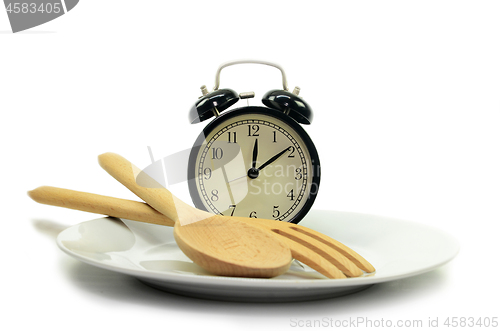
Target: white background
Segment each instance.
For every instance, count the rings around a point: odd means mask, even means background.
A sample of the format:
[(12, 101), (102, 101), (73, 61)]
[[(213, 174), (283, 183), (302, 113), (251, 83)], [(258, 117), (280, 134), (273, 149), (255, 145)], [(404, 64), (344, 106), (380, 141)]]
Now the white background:
[[(500, 107), (500, 3), (493, 1), (252, 1), (100, 1), (82, 0), (71, 12), (55, 20), (22, 33), (12, 34), (6, 13), (0, 9), (1, 196), (3, 225), (1, 235), (2, 324), (26, 330), (46, 326), (54, 330), (130, 330), (219, 329), (291, 328), (290, 320), (369, 318), (374, 319), (422, 319), (426, 325), (429, 318), (464, 317), (499, 317), (498, 309), (487, 302), (498, 296), (498, 256)], [(199, 95), (200, 85), (212, 87), (215, 71), (221, 62), (248, 57), (278, 62), (286, 69), (290, 86), (300, 85), (303, 98), (315, 109), (314, 123), (306, 128), (316, 145), (322, 161), (322, 184), (315, 208), (376, 214), (425, 223), (447, 231), (459, 240), (462, 248), (456, 259), (442, 268), (419, 276), (374, 286), (364, 292), (336, 299), (286, 304), (238, 304), (188, 298), (153, 290), (132, 278), (86, 265), (62, 253), (55, 245), (55, 234), (62, 229), (100, 216), (36, 204), (25, 193), (43, 184), (132, 199), (136, 197), (106, 174), (97, 164), (97, 155), (108, 151), (117, 152), (142, 167), (149, 165), (148, 145), (158, 159), (191, 146), (204, 124), (189, 125), (187, 112)], [(251, 104), (258, 105), (263, 92), (281, 86), (278, 70), (250, 65), (224, 69), (220, 86), (258, 94)]]

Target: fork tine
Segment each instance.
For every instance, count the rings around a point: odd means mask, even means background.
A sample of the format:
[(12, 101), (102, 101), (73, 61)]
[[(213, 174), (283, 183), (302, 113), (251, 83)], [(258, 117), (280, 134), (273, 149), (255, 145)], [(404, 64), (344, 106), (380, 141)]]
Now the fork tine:
[(329, 242), (334, 240), (326, 236), (330, 241), (326, 240), (315, 234), (315, 231), (309, 229), (298, 225), (285, 222), (273, 221), (258, 219), (253, 219), (247, 222), (268, 229), (280, 236), (280, 238), (288, 243), (292, 250), (292, 256), (328, 277), (333, 278), (338, 278), (337, 274), (330, 271), (324, 272), (318, 269), (324, 267), (324, 263), (328, 263), (349, 277), (357, 277), (363, 274), (362, 270), (351, 260), (352, 254), (344, 255), (344, 252), (351, 250), (347, 247), (337, 242), (337, 246), (342, 245), (343, 250), (338, 249)]
[(301, 233), (336, 250), (355, 264), (359, 268), (367, 273), (371, 273), (375, 271), (375, 268), (364, 258), (352, 249), (332, 238), (322, 233), (300, 225), (286, 222), (261, 220), (259, 219), (252, 219), (253, 222), (258, 220), (260, 225), (272, 230), (273, 228), (286, 229), (292, 229), (298, 233)]
[(346, 257), (351, 261), (359, 268), (367, 273), (371, 273), (375, 271), (375, 268), (364, 258), (356, 252), (350, 248), (334, 239), (319, 232), (313, 230), (306, 227), (294, 224), (290, 224), (290, 228), (296, 231), (304, 234), (319, 241), (332, 248), (336, 250)]
[(343, 272), (323, 256), (315, 251), (306, 246), (302, 243), (284, 235), (277, 229), (270, 231), (274, 234), (279, 237), (278, 238), (286, 243), (289, 247), (292, 253), (292, 257), (297, 260), (307, 265), (325, 276), (329, 278), (336, 279), (346, 278)]
[[(277, 234), (282, 238), (288, 238), (287, 242), (292, 241), (300, 245), (303, 251), (306, 247), (308, 255), (315, 254), (320, 256), (338, 269), (347, 276), (352, 277), (357, 277), (363, 274), (362, 270), (357, 267), (353, 262), (336, 250), (321, 242), (313, 239), (305, 234), (293, 230), (289, 228), (284, 228), (280, 229), (274, 228), (271, 231)], [(297, 247), (296, 251), (300, 251), (300, 247)], [(306, 261), (301, 261), (303, 262), (307, 264)]]

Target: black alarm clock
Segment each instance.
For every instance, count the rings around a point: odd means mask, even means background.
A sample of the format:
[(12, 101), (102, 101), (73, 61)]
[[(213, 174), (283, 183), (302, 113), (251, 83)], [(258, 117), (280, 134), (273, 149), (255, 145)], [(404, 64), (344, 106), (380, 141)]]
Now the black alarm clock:
[[(293, 92), (289, 92), (284, 71), (279, 65), (263, 61), (244, 60), (225, 63), (217, 69), (215, 85), (211, 93), (203, 85), (201, 89), (203, 94), (190, 110), (189, 119), (192, 124), (212, 119), (197, 139), (190, 153), (188, 164), (188, 182), (190, 194), (196, 207), (216, 214), (269, 219), (297, 223), (308, 213), (318, 193), (320, 181), (320, 162), (317, 151), (311, 139), (301, 125), (312, 123), (313, 113), (310, 107), (298, 94), (300, 90), (297, 86)], [(263, 106), (247, 106), (229, 109), (241, 99), (253, 98), (255, 94), (251, 92), (237, 94), (233, 89), (219, 89), (220, 73), (224, 67), (243, 63), (254, 63), (268, 65), (279, 69), (282, 74), (283, 89), (270, 90), (262, 98)]]

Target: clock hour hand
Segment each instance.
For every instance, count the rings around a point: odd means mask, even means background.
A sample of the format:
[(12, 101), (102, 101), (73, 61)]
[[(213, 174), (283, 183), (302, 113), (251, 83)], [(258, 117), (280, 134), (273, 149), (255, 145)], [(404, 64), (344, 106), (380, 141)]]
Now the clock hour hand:
[(271, 158), (263, 164), (258, 168), (259, 171), (263, 169), (267, 166), (275, 161), (280, 157), (286, 152), (289, 151), (292, 146), (290, 146), (285, 149)]
[(258, 153), (258, 139), (256, 139), (255, 142), (253, 150), (252, 167), (252, 168), (256, 168), (256, 165)]

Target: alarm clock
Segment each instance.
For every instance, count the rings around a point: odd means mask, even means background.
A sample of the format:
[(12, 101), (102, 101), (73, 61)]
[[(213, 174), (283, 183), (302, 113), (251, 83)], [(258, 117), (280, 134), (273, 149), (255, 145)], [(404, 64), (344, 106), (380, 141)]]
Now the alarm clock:
[[(320, 181), (320, 162), (317, 151), (311, 139), (302, 126), (311, 124), (314, 115), (310, 107), (298, 94), (300, 90), (297, 86), (292, 92), (288, 91), (286, 76), (282, 67), (276, 64), (263, 61), (245, 60), (225, 63), (217, 69), (214, 89), (210, 93), (205, 86), (201, 87), (202, 95), (190, 110), (189, 119), (192, 124), (212, 119), (198, 137), (191, 150), (188, 162), (188, 180), (189, 192), (196, 207), (216, 214), (254, 218), (263, 218), (298, 223), (309, 211), (318, 193)], [(238, 93), (228, 88), (219, 89), (221, 70), (228, 66), (248, 63), (261, 64), (277, 68), (281, 71), (283, 89), (270, 90), (262, 98), (263, 106), (249, 106), (248, 99), (255, 97), (253, 92)], [(247, 106), (229, 109), (241, 99), (247, 100)]]

